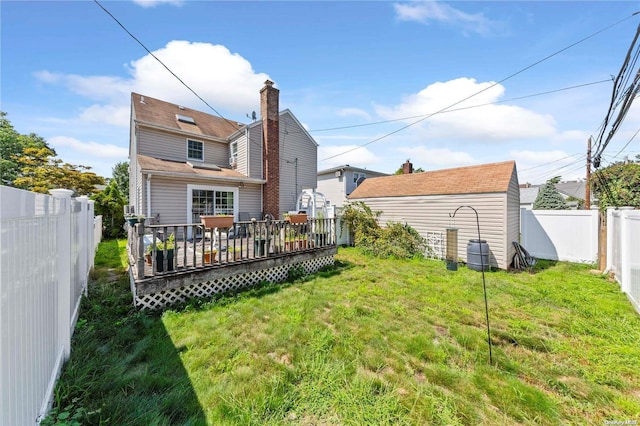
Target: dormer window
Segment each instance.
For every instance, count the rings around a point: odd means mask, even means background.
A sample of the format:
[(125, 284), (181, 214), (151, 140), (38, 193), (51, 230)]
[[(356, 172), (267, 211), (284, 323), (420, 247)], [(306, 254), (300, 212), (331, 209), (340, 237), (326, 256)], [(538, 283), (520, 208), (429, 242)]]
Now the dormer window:
[(203, 142), (199, 141), (191, 140), (187, 140), (187, 158), (191, 160), (204, 161)]
[(176, 114), (176, 118), (178, 121), (186, 123), (195, 125), (196, 124), (194, 119), (192, 117), (179, 114)]

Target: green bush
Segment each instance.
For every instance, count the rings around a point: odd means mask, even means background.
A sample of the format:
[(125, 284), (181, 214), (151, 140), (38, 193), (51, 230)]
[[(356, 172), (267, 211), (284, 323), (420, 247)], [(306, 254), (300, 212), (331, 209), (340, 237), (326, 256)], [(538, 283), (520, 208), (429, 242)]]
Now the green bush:
[(353, 202), (344, 207), (341, 219), (349, 228), (353, 234), (354, 245), (362, 249), (365, 253), (379, 257), (391, 257), (402, 258), (421, 257), (426, 249), (426, 241), (415, 229), (408, 225), (390, 221), (385, 228), (380, 227), (378, 220), (381, 212), (373, 210), (363, 202)]

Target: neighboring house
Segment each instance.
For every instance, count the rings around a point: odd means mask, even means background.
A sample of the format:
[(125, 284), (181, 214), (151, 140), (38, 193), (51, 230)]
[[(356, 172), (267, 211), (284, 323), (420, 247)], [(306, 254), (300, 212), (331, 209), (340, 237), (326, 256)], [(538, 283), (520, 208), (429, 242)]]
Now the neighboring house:
[(317, 176), (317, 190), (325, 195), (330, 204), (340, 208), (347, 200), (347, 196), (351, 194), (355, 188), (367, 178), (385, 176), (388, 174), (351, 166), (347, 164), (320, 171)]
[[(579, 202), (573, 199), (584, 201), (586, 190), (586, 180), (578, 180), (576, 181), (570, 181), (560, 182), (555, 185), (557, 190), (567, 202), (571, 209), (579, 209)], [(521, 208), (529, 209), (533, 209), (533, 205), (537, 197), (539, 191), (542, 185), (532, 185), (528, 183), (520, 185), (520, 204)], [(597, 199), (592, 191), (591, 196), (591, 205), (597, 204)]]
[(249, 124), (242, 124), (185, 107), (135, 93), (131, 94), (130, 161), (130, 202), (137, 214), (153, 218), (157, 224), (177, 224), (200, 223), (199, 215), (232, 214), (237, 220), (260, 219), (267, 212), (277, 219), (284, 212), (296, 209), (296, 200), (302, 188), (316, 188), (317, 172), (317, 144), (296, 118), (290, 110), (278, 111), (279, 90), (273, 87), (273, 82), (267, 81), (260, 92), (261, 118)]
[(363, 201), (374, 211), (378, 210), (382, 212), (380, 222), (384, 224), (388, 221), (406, 223), (413, 227), (424, 237), (429, 233), (446, 235), (446, 228), (454, 226), (458, 228), (458, 256), (465, 262), (467, 242), (471, 239), (477, 239), (476, 217), (472, 210), (467, 208), (460, 209), (454, 218), (449, 217), (459, 206), (471, 206), (477, 211), (482, 239), (488, 242), (490, 253), (489, 258), (492, 266), (508, 270), (514, 254), (513, 241), (518, 241), (520, 222), (520, 195), (515, 161), (505, 162), (418, 173), (412, 173), (367, 179), (347, 197), (351, 201)]

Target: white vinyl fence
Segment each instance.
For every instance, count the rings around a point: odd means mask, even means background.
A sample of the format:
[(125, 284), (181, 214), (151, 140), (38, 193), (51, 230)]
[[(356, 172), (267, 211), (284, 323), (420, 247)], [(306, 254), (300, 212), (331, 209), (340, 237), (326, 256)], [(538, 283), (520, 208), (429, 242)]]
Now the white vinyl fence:
[(596, 263), (598, 259), (598, 240), (599, 212), (595, 210), (533, 210), (521, 209), (521, 244), (532, 256), (543, 259), (566, 261), (581, 263)]
[(607, 270), (614, 273), (616, 281), (620, 284), (622, 291), (627, 295), (634, 305), (635, 309), (640, 313), (640, 211), (629, 208), (621, 208), (617, 209), (609, 208), (607, 212)]
[(87, 197), (71, 198), (71, 190), (51, 190), (52, 195), (37, 194), (0, 185), (0, 425), (34, 425), (43, 417), (50, 407), (54, 386), (64, 362), (69, 357), (71, 337), (77, 319), (82, 293), (86, 290), (89, 271), (93, 265), (95, 249), (101, 237), (101, 218), (94, 220), (94, 205)]

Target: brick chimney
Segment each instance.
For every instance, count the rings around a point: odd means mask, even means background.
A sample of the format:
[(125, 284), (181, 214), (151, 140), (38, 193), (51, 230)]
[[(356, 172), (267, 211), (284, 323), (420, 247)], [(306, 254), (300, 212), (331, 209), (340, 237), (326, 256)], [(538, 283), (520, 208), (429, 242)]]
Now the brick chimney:
[(413, 165), (408, 158), (405, 163), (402, 166), (402, 174), (409, 174), (413, 173)]
[(264, 87), (260, 90), (263, 151), (263, 169), (264, 177), (267, 182), (263, 186), (263, 212), (271, 214), (275, 219), (279, 218), (280, 211), (279, 206), (279, 191), (280, 187), (279, 180), (280, 175), (279, 170), (280, 159), (279, 150), (279, 90), (273, 87), (274, 82), (267, 80)]

